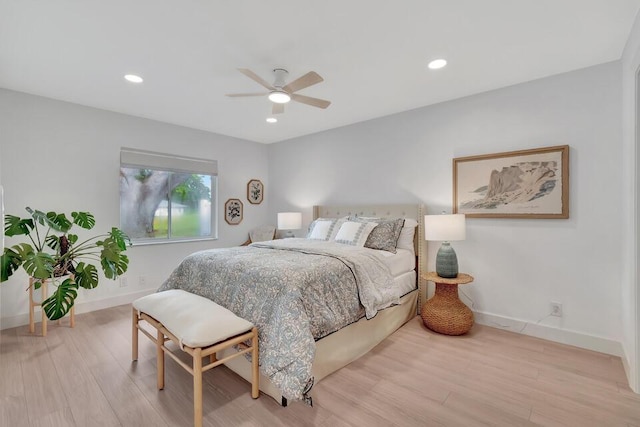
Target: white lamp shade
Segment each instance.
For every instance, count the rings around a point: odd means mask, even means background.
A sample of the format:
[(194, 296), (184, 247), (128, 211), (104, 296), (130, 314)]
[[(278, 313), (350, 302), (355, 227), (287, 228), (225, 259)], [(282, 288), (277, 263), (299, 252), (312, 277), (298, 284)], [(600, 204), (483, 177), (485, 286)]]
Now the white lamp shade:
[(278, 229), (283, 230), (298, 230), (302, 228), (302, 213), (298, 212), (285, 212), (277, 214), (277, 219)]
[(444, 214), (440, 215), (427, 215), (424, 217), (425, 239), (431, 241), (452, 241), (465, 240), (466, 236), (465, 215), (463, 214), (453, 214), (447, 215)]

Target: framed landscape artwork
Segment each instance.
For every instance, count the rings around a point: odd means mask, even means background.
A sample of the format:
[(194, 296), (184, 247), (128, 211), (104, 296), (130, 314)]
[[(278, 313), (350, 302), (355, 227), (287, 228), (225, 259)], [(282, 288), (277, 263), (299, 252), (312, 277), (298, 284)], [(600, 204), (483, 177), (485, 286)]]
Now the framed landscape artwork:
[(453, 158), (453, 211), (471, 217), (500, 218), (553, 218), (564, 219), (569, 218), (569, 145), (558, 146), (458, 158)]
[(224, 207), (225, 213), (225, 220), (228, 224), (232, 225), (236, 225), (241, 223), (243, 219), (243, 203), (238, 199), (228, 199), (225, 203)]
[(259, 204), (263, 201), (264, 195), (264, 185), (259, 179), (253, 179), (248, 182), (247, 187), (247, 197), (248, 201), (252, 204)]

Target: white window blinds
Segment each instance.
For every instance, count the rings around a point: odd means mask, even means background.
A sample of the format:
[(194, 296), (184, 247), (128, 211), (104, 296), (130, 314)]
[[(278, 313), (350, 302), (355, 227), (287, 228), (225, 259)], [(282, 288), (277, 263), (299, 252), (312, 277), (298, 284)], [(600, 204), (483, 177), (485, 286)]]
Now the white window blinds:
[(183, 173), (193, 173), (218, 176), (217, 160), (211, 160), (194, 158), (178, 155), (174, 155), (121, 147), (120, 160), (121, 166), (132, 168), (149, 169), (155, 169)]

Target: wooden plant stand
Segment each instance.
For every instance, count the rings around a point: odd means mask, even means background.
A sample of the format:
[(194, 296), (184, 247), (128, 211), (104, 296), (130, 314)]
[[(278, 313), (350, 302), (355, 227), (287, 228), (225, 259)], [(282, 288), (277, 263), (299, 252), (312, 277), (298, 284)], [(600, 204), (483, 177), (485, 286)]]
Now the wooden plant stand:
[[(33, 298), (33, 285), (36, 280), (31, 276), (29, 279), (29, 330), (31, 334), (35, 334), (35, 306), (42, 306), (42, 302), (47, 298), (48, 285), (50, 278), (41, 282), (41, 290), (43, 297), (41, 302), (35, 302)], [(43, 309), (41, 308), (42, 335), (44, 338), (47, 334), (47, 323), (48, 319)], [(69, 312), (70, 326), (73, 329), (75, 325), (75, 306), (72, 306)], [(61, 325), (61, 319), (58, 319), (57, 323)]]

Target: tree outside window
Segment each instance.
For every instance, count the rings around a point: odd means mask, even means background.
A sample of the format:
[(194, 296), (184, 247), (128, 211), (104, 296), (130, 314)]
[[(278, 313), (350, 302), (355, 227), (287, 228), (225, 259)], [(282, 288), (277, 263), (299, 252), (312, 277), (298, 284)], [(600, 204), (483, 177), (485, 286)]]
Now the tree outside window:
[(211, 210), (215, 203), (216, 175), (176, 172), (147, 168), (122, 166), (120, 170), (120, 213), (122, 230), (130, 236), (135, 243), (214, 238), (215, 228), (212, 224), (216, 213)]

